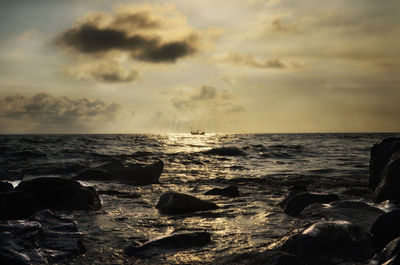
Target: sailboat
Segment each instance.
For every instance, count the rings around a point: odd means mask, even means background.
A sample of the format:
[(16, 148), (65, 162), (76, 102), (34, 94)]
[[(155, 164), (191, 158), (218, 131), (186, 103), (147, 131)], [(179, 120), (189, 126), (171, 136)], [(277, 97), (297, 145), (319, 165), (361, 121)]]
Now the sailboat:
[(206, 133), (202, 130), (193, 130), (191, 127), (191, 135), (203, 135)]

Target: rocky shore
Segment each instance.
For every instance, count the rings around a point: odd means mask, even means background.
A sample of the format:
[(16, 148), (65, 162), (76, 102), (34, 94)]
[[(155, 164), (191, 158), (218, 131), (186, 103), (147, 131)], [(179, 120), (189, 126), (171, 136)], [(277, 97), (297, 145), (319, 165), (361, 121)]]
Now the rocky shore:
[[(347, 190), (354, 194), (361, 194), (371, 201), (365, 201), (342, 199), (340, 194), (328, 193), (324, 189), (308, 191), (307, 187), (297, 184), (290, 188), (289, 195), (279, 204), (282, 212), (295, 221), (291, 231), (263, 247), (218, 259), (219, 264), (323, 265), (344, 264), (394, 265), (400, 263), (400, 210), (396, 210), (400, 201), (400, 138), (390, 137), (374, 144), (371, 150), (369, 169), (369, 185), (370, 193), (356, 188)], [(119, 162), (111, 161), (102, 165), (85, 169), (71, 179), (51, 177), (36, 178), (22, 181), (15, 188), (9, 183), (0, 181), (0, 264), (36, 264), (73, 263), (76, 258), (85, 253), (84, 235), (68, 214), (75, 211), (95, 212), (101, 210), (101, 201), (98, 194), (128, 198), (140, 199), (140, 194), (133, 194), (116, 190), (97, 191), (94, 187), (82, 186), (77, 180), (117, 182), (132, 185), (145, 185), (158, 184), (165, 164), (160, 160), (154, 163), (125, 166)], [(210, 214), (221, 207), (213, 200), (217, 197), (224, 199), (239, 198), (243, 195), (237, 185), (230, 185), (222, 188), (214, 188), (204, 192), (208, 199), (201, 199), (189, 194), (172, 191), (163, 192), (154, 206), (161, 215), (176, 216), (183, 218), (194, 213)], [(176, 231), (157, 238), (150, 238), (145, 242), (133, 241), (126, 245), (123, 254), (132, 259), (139, 260), (166, 253), (175, 252), (190, 248), (201, 248), (213, 243), (213, 233), (200, 229), (196, 231)], [(203, 154), (220, 157), (227, 156), (246, 156), (245, 152), (235, 148), (215, 148)], [(261, 185), (269, 185), (268, 180), (254, 179)], [(391, 207), (383, 208), (378, 204), (383, 202)]]

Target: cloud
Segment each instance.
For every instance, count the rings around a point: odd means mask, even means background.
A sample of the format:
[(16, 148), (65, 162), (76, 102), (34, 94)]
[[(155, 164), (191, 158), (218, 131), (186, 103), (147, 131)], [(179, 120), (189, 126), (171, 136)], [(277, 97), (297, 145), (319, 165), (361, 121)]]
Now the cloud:
[(243, 55), (238, 53), (233, 52), (229, 52), (228, 54), (221, 59), (221, 61), (231, 63), (237, 65), (242, 65), (257, 68), (270, 68), (281, 69), (288, 68), (286, 67), (288, 66), (278, 59), (274, 59), (268, 60), (263, 61), (256, 59), (254, 55), (250, 54)]
[(215, 87), (207, 86), (202, 86), (202, 87), (199, 94), (198, 95), (194, 95), (190, 98), (193, 100), (201, 100), (212, 99), (216, 97), (217, 91)]
[(287, 33), (298, 33), (300, 32), (299, 28), (295, 25), (289, 25), (284, 23), (281, 19), (277, 18), (273, 20), (272, 20), (271, 24), (273, 31)]
[(188, 111), (202, 111), (227, 112), (235, 111), (237, 112), (244, 111), (244, 108), (237, 103), (235, 98), (232, 93), (226, 90), (219, 91), (214, 87), (205, 85), (198, 89), (194, 89), (189, 92), (179, 92), (179, 96), (174, 96), (171, 101), (173, 106), (176, 110), (185, 112)]
[(107, 60), (97, 63), (89, 63), (70, 67), (66, 69), (67, 75), (75, 77), (79, 79), (86, 80), (91, 80), (100, 82), (115, 83), (124, 83), (133, 81), (137, 79), (139, 75), (138, 71), (132, 68), (125, 68), (122, 64), (115, 60)]
[[(129, 53), (133, 59), (152, 63), (173, 63), (182, 58), (193, 55), (198, 49), (197, 45), (199, 37), (194, 29), (189, 30), (187, 25), (183, 22), (179, 23), (173, 23), (169, 17), (161, 16), (151, 9), (129, 9), (122, 11), (118, 11), (111, 15), (100, 13), (91, 13), (79, 21), (72, 27), (63, 32), (56, 38), (55, 43), (61, 47), (67, 48), (81, 54), (96, 56), (106, 56), (110, 52), (122, 52)], [(186, 28), (181, 32), (189, 32), (184, 36), (173, 31), (181, 28)], [(165, 25), (172, 25), (178, 29), (165, 27)]]
[(68, 97), (56, 97), (46, 93), (40, 93), (30, 97), (26, 97), (19, 94), (0, 98), (0, 126), (5, 128), (7, 124), (18, 124), (23, 127), (32, 126), (37, 126), (42, 131), (56, 127), (61, 129), (81, 127), (82, 125), (86, 125), (91, 122), (109, 122), (115, 120), (120, 110), (121, 106), (115, 103), (108, 104), (100, 100), (90, 100), (86, 98), (72, 99)]

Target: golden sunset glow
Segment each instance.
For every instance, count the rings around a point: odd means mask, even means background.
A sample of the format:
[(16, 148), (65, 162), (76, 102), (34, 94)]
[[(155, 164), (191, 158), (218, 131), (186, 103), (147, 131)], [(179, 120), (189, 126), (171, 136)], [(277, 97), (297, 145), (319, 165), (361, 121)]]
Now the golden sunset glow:
[(245, 133), (258, 132), (387, 132), (400, 131), (400, 81), (399, 68), (400, 4), (398, 0), (378, 1), (373, 0), (337, 1), (330, 2), (311, 0), (304, 1), (280, 0), (185, 1), (181, 0), (161, 1), (108, 1), (104, 0), (68, 1), (15, 1), (7, 0), (0, 3), (1, 31), (0, 56), (0, 133), (188, 133), (191, 127), (211, 132)]

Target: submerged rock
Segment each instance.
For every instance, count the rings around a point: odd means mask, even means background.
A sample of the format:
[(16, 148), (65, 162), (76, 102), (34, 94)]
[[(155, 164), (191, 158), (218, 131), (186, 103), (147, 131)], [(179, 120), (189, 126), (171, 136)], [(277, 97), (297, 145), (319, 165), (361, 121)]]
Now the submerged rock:
[(167, 192), (162, 194), (156, 206), (157, 209), (163, 214), (180, 214), (199, 211), (204, 211), (208, 210), (217, 209), (218, 207), (216, 204), (202, 200), (190, 195), (174, 192)]
[(203, 152), (206, 154), (224, 156), (245, 156), (248, 154), (238, 148), (234, 147), (219, 147), (217, 148), (213, 148)]
[(8, 182), (0, 181), (0, 192), (6, 192), (11, 191), (13, 190), (13, 186), (12, 184)]
[(229, 197), (238, 197), (239, 195), (239, 191), (237, 187), (238, 186), (227, 186), (229, 187), (221, 188), (215, 188), (208, 191), (203, 194), (208, 195), (219, 195)]
[(371, 227), (378, 218), (378, 217), (384, 213), (383, 211), (375, 207), (369, 205), (365, 203), (356, 201), (337, 201), (327, 204), (321, 204), (319, 203), (313, 204), (307, 207), (300, 213), (299, 217), (305, 219), (316, 221), (321, 219), (330, 220), (344, 220), (360, 226), (367, 232), (369, 231)]
[(149, 165), (138, 164), (124, 167), (122, 163), (118, 161), (111, 162), (98, 167), (92, 168), (84, 171), (78, 175), (72, 179), (79, 180), (116, 181), (126, 184), (135, 184), (139, 185), (144, 184), (152, 184), (159, 183), (159, 179), (163, 171), (164, 163), (160, 160)]
[(95, 188), (82, 186), (79, 182), (66, 179), (51, 177), (53, 178), (38, 178), (26, 181), (22, 181), (13, 191), (9, 192), (0, 193), (0, 220), (28, 218), (28, 217), (37, 211), (44, 209), (59, 210), (97, 210), (101, 208), (100, 200)]
[(288, 238), (281, 246), (281, 250), (287, 252), (296, 256), (309, 265), (336, 264), (342, 264), (346, 262), (364, 262), (374, 255), (374, 250), (371, 235), (363, 230), (361, 227), (350, 223), (346, 221), (325, 221), (315, 223), (303, 231)]
[(373, 235), (374, 241), (377, 251), (381, 250), (392, 240), (400, 236), (400, 210), (395, 210), (388, 213), (382, 214), (376, 221), (371, 228), (371, 234)]
[(369, 181), (369, 185), (374, 194), (377, 201), (378, 202), (389, 200), (400, 202), (400, 177), (399, 179), (400, 171), (400, 138), (396, 137), (389, 137), (379, 142), (375, 143), (371, 149), (369, 170), (370, 174)]
[(83, 235), (78, 230), (73, 220), (66, 217), (56, 215), (49, 210), (43, 210), (30, 217), (29, 219), (0, 222), (0, 264), (28, 264), (67, 263), (73, 258), (85, 252), (82, 239)]
[(284, 212), (292, 216), (298, 216), (303, 209), (308, 206), (314, 203), (329, 203), (333, 201), (338, 201), (339, 199), (338, 195), (334, 194), (323, 194), (303, 193), (299, 193), (294, 195), (285, 203), (287, 204), (283, 206), (283, 208)]
[(145, 256), (154, 254), (154, 250), (165, 249), (173, 249), (175, 250), (207, 245), (211, 240), (210, 234), (207, 232), (194, 232), (192, 233), (176, 233), (169, 235), (160, 237), (153, 240), (148, 241), (140, 245), (137, 245), (134, 243), (128, 246), (125, 250), (125, 254), (132, 256)]

